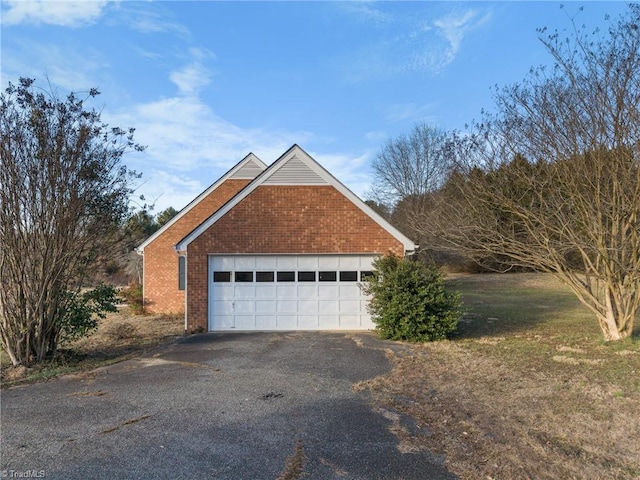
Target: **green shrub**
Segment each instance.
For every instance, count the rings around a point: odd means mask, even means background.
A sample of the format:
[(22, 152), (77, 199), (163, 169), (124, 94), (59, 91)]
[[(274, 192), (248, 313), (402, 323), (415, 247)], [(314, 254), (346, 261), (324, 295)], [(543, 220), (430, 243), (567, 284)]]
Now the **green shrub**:
[(363, 281), (361, 287), (365, 293), (371, 296), (368, 308), (380, 336), (385, 339), (414, 341), (418, 342), (444, 339), (457, 328), (457, 323), (462, 313), (459, 294), (445, 291), (442, 274), (434, 267), (392, 255), (386, 255), (375, 260), (374, 265), (375, 273)]
[(57, 318), (57, 328), (59, 328), (59, 337), (61, 341), (72, 341), (86, 336), (97, 328), (99, 319), (104, 319), (107, 312), (117, 312), (117, 291), (111, 286), (102, 284), (93, 289), (85, 292), (68, 292), (66, 295), (66, 302), (59, 310)]

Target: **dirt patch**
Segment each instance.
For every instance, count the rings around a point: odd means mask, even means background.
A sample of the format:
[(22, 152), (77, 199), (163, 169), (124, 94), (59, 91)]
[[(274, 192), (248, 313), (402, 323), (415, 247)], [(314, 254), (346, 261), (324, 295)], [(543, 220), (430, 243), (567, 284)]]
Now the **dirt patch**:
[(107, 395), (109, 393), (102, 390), (98, 390), (96, 391), (87, 391), (75, 392), (68, 394), (67, 395), (67, 396), (74, 397), (98, 397)]
[(137, 350), (147, 348), (180, 335), (184, 333), (184, 321), (182, 317), (162, 315), (133, 315), (126, 309), (120, 312), (110, 315), (101, 322), (96, 332), (89, 336), (64, 346), (79, 353), (96, 354), (100, 352), (125, 352), (129, 349)]
[(124, 426), (130, 425), (147, 419), (150, 418), (150, 415), (145, 415), (143, 416), (134, 418), (127, 420), (120, 424), (113, 427), (102, 430), (101, 433), (104, 434), (110, 433), (119, 429)]
[(604, 359), (594, 359), (576, 358), (564, 355), (556, 355), (552, 357), (553, 361), (561, 363), (565, 363), (571, 365), (578, 365), (583, 364), (594, 365), (598, 365), (604, 363)]

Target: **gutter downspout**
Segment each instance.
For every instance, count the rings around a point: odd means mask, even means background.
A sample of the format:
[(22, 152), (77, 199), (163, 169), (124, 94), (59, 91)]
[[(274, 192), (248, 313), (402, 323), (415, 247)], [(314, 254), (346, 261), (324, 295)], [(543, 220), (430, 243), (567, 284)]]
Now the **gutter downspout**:
[(142, 266), (142, 282), (141, 280), (142, 288), (142, 308), (144, 312), (145, 306), (145, 284), (146, 282), (144, 280), (146, 268), (145, 256), (144, 255), (144, 250), (136, 247), (135, 249), (136, 253), (140, 256), (142, 256), (143, 261)]

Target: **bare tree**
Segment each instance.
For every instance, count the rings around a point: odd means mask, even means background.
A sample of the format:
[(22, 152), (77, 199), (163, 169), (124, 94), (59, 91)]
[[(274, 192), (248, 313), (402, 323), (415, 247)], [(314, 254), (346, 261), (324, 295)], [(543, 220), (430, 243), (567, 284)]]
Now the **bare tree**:
[(370, 195), (378, 204), (383, 205), (391, 212), (391, 221), (410, 235), (415, 235), (419, 230), (420, 221), (431, 209), (431, 200), (430, 195), (441, 187), (446, 178), (451, 166), (447, 152), (448, 139), (446, 133), (434, 126), (425, 124), (416, 124), (408, 135), (402, 135), (385, 143), (372, 164), (374, 179)]
[(442, 192), (439, 231), (448, 245), (477, 258), (496, 256), (508, 264), (527, 266), (552, 273), (565, 282), (597, 318), (606, 340), (619, 340), (631, 335), (640, 302), (640, 5), (631, 5), (626, 13), (604, 33), (586, 34), (583, 26), (567, 41), (555, 33), (540, 39), (555, 60), (555, 68), (533, 70), (525, 82), (496, 91), (497, 113), (486, 118), (473, 135), (459, 138), (459, 145), (465, 148), (467, 163), (460, 167)]
[[(79, 290), (93, 260), (104, 251), (128, 212), (131, 179), (135, 175), (120, 163), (122, 156), (128, 149), (141, 149), (133, 141), (133, 130), (110, 128), (101, 122), (99, 113), (84, 108), (84, 101), (71, 92), (63, 101), (52, 90), (44, 91), (34, 87), (34, 80), (22, 78), (17, 85), (11, 84), (0, 96), (0, 335), (2, 345), (14, 364), (37, 362), (55, 352), (60, 339), (75, 334), (64, 329), (74, 329), (75, 308), (90, 316), (107, 304), (99, 297), (91, 308), (78, 303), (93, 296), (80, 296)], [(86, 98), (97, 96), (99, 92), (92, 88)]]

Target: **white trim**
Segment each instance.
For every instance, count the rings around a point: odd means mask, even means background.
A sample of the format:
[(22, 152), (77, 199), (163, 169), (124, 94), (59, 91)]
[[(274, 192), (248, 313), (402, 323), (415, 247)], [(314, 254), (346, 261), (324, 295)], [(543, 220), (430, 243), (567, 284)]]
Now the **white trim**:
[(330, 185), (334, 187), (380, 226), (403, 244), (406, 253), (413, 253), (417, 247), (414, 242), (399, 231), (367, 205), (344, 185), (340, 182), (301, 148), (295, 143), (291, 148), (241, 191), (179, 242), (175, 247), (179, 253), (185, 252), (189, 244), (197, 238), (257, 188), (263, 184), (292, 158), (302, 161), (305, 165), (316, 173)]
[(188, 296), (188, 256), (184, 254), (185, 262), (185, 278), (184, 301), (184, 331), (187, 332), (188, 326), (188, 300), (187, 302)]
[(223, 183), (230, 178), (237, 179), (245, 179), (252, 180), (256, 177), (243, 174), (249, 169), (243, 169), (247, 164), (252, 163), (263, 172), (268, 166), (252, 153), (250, 153), (239, 162), (179, 212), (173, 218), (136, 248), (135, 249), (138, 254), (143, 255), (144, 249), (164, 232), (173, 225), (181, 218)]

